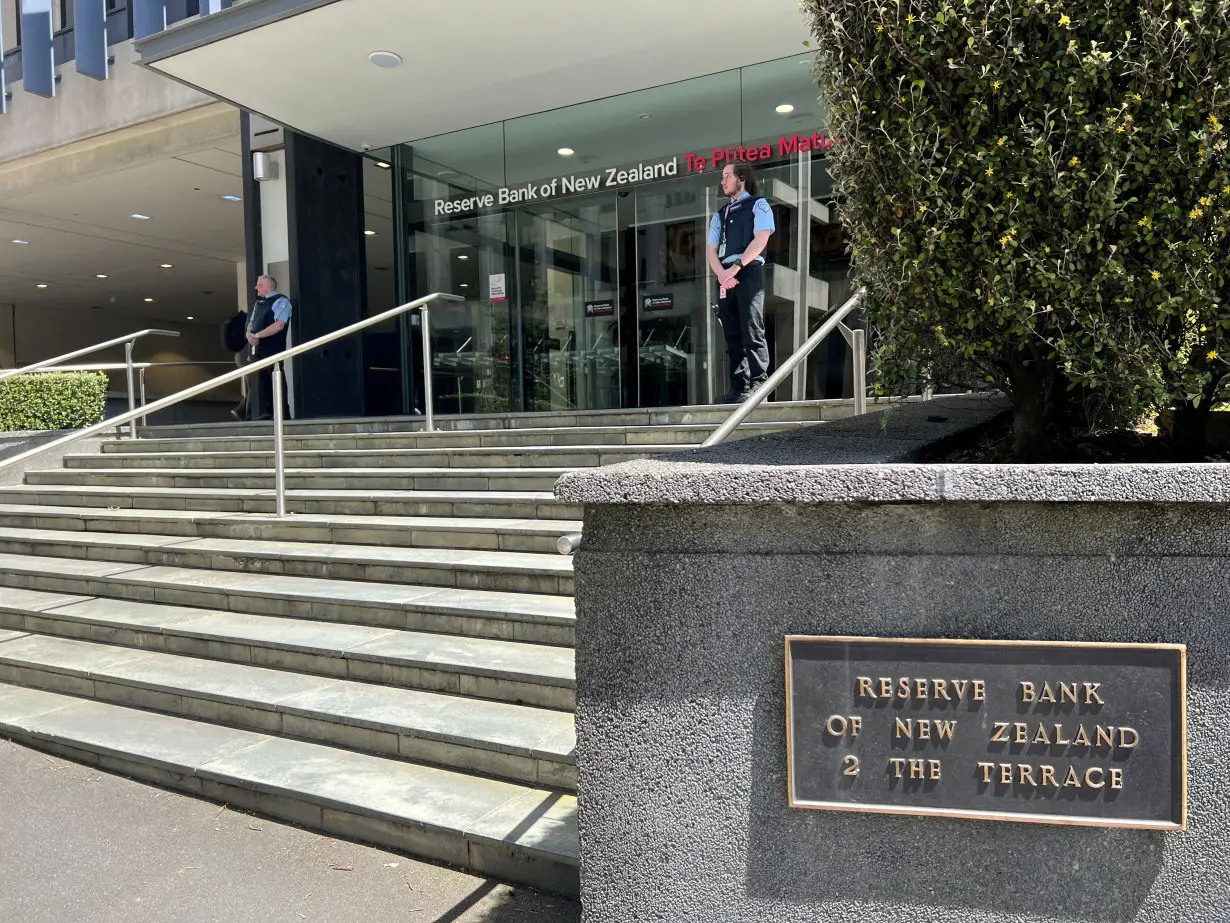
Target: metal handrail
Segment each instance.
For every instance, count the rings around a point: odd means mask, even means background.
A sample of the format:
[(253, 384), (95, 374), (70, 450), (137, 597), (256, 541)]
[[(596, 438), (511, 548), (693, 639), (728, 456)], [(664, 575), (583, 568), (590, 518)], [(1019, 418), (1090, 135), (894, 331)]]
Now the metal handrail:
[[(57, 371), (56, 365), (67, 360), (97, 352), (110, 347), (123, 344), (125, 348), (125, 366), (127, 373), (128, 402), (130, 412), (136, 408), (132, 353), (135, 341), (140, 338), (153, 335), (179, 338), (181, 334), (175, 331), (152, 328), (146, 329), (23, 367), (6, 371), (0, 374), (0, 382), (15, 376), (41, 371)], [(136, 426), (135, 419), (130, 428), (130, 437), (135, 438)]]
[(703, 448), (721, 444), (801, 363), (814, 349), (836, 329), (840, 328), (850, 343), (854, 354), (854, 392), (855, 414), (866, 413), (866, 349), (865, 330), (849, 330), (842, 322), (864, 296), (866, 290), (860, 289), (840, 307), (829, 316), (818, 330), (814, 333), (751, 395), (737, 408), (731, 416), (702, 443)]
[(173, 406), (178, 403), (265, 369), (273, 369), (274, 408), (275, 486), (278, 516), (285, 516), (285, 476), (281, 450), (282, 440), (281, 362), (318, 348), (348, 335), (381, 323), (413, 310), (420, 309), (424, 367), (425, 426), (428, 431), (434, 430), (431, 379), (432, 371), (428, 304), (437, 300), (464, 303), (465, 297), (444, 293), (433, 293), (280, 352), (158, 400), (144, 407), (131, 409), (124, 413), (6, 459), (0, 463), (0, 471), (23, 464), (28, 461), (131, 422), (135, 433), (135, 422), (139, 417)]
[(0, 381), (19, 375), (47, 369), (60, 363), (77, 357), (87, 355), (114, 346), (124, 344), (131, 348), (131, 344), (137, 339), (147, 336), (153, 335), (174, 337), (178, 338), (181, 334), (177, 331), (173, 331), (157, 329), (146, 329), (98, 344), (19, 368), (11, 369), (0, 372)]

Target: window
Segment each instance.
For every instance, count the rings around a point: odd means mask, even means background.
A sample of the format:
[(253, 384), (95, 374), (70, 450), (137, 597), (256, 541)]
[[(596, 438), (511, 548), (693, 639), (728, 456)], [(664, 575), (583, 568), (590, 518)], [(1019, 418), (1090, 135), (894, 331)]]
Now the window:
[(59, 15), (56, 24), (55, 32), (59, 32), (73, 28), (74, 16), (74, 0), (59, 0)]

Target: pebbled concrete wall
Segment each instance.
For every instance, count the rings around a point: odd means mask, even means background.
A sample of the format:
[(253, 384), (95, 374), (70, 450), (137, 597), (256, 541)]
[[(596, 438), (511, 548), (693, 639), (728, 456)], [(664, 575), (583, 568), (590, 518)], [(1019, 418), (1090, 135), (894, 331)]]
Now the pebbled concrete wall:
[[(577, 556), (577, 717), (583, 919), (588, 923), (639, 921), (773, 923), (1125, 923), (1226, 923), (1230, 916), (1230, 561), (1227, 466), (1072, 467), (1067, 469), (855, 464), (848, 468), (790, 465), (787, 460), (823, 456), (827, 426), (776, 440), (777, 464), (751, 465), (754, 439), (736, 444), (741, 464), (723, 465), (720, 449), (698, 465), (685, 456), (568, 476), (556, 489), (561, 497), (586, 501), (584, 545)], [(786, 805), (783, 636), (788, 633), (965, 638), (1187, 643), (1188, 647), (1189, 829), (1173, 833), (790, 810)]]

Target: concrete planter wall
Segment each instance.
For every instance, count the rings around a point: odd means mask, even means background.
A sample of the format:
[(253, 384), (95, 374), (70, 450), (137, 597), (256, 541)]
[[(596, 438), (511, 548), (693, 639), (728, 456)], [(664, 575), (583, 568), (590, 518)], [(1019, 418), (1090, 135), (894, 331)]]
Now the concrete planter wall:
[[(47, 470), (62, 467), (64, 455), (76, 455), (98, 453), (103, 440), (100, 436), (82, 440), (62, 450), (53, 451), (24, 464), (0, 470), (0, 486), (9, 486), (23, 483), (25, 473), (30, 470)], [(0, 465), (10, 458), (68, 435), (72, 430), (54, 431), (26, 431), (0, 432)]]
[[(582, 895), (586, 923), (644, 920), (764, 923), (1010, 923), (1058, 921), (1215, 923), (1230, 918), (1230, 466), (953, 466), (909, 464), (815, 465), (834, 455), (870, 460), (910, 455), (899, 438), (931, 418), (964, 425), (994, 408), (940, 401), (897, 412), (889, 429), (868, 433), (868, 419), (674, 459), (625, 465), (564, 478), (556, 493), (587, 504), (584, 544), (577, 557), (577, 709)], [(900, 637), (1187, 643), (1188, 647), (1189, 828), (1175, 833), (796, 810), (787, 807), (783, 636), (792, 633)]]

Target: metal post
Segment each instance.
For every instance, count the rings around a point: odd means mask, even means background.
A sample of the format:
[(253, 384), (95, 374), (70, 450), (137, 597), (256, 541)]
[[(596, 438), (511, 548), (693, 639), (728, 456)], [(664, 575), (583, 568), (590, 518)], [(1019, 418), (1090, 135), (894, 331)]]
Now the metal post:
[[(130, 340), (125, 343), (125, 359), (126, 367), (129, 413), (136, 410), (135, 399), (133, 357), (134, 341)], [(137, 422), (135, 416), (129, 423), (129, 438), (136, 440)]]
[(277, 363), (271, 369), (272, 384), (274, 445), (276, 515), (283, 519), (286, 515), (285, 478), (283, 443), (283, 392), (282, 363)]
[(854, 396), (854, 408), (856, 416), (867, 413), (867, 392), (866, 369), (867, 358), (866, 349), (866, 332), (862, 329), (853, 329), (852, 334), (853, 380)]
[[(800, 151), (798, 162), (796, 259), (798, 279), (798, 292), (794, 320), (793, 351), (797, 351), (808, 338), (810, 323), (810, 303), (811, 183), (812, 153)], [(791, 399), (797, 401), (806, 400), (807, 362), (805, 357), (797, 367), (791, 383)]]
[[(146, 392), (146, 370), (144, 366), (139, 371), (139, 393), (140, 405), (143, 409), (147, 404)], [(142, 416), (139, 421), (143, 427), (148, 425), (146, 416)]]
[(425, 431), (430, 432), (434, 431), (432, 364), (430, 333), (429, 311), (428, 306), (424, 305), (420, 308), (421, 320), (422, 353), (423, 369), (423, 390), (425, 417)]

